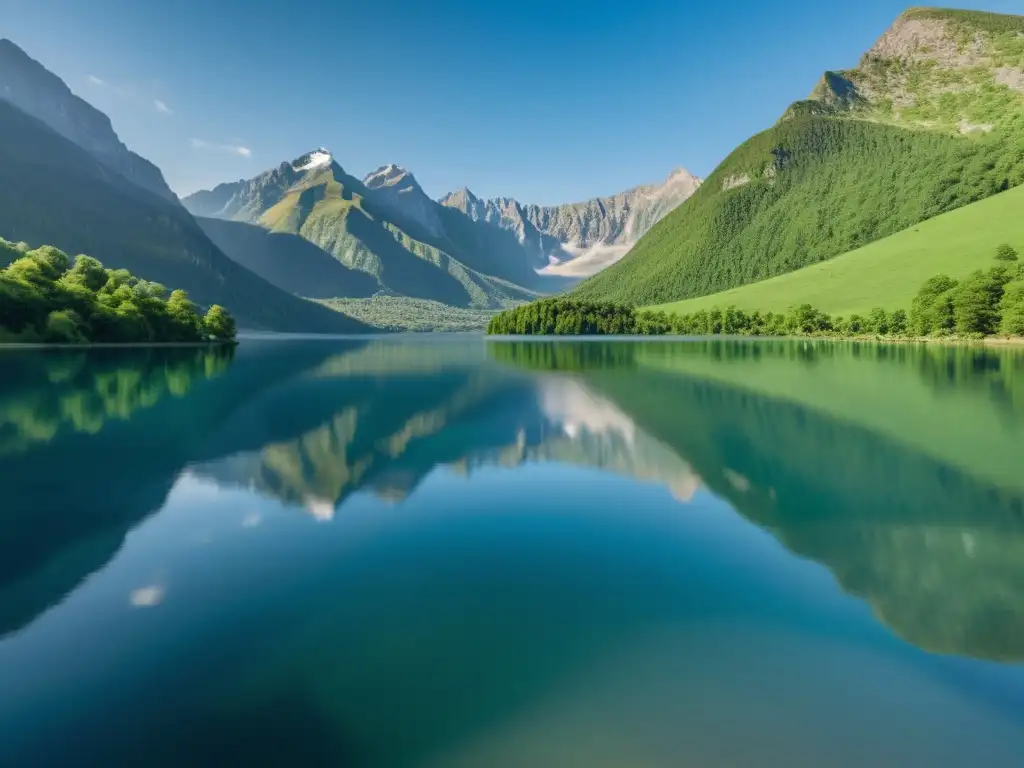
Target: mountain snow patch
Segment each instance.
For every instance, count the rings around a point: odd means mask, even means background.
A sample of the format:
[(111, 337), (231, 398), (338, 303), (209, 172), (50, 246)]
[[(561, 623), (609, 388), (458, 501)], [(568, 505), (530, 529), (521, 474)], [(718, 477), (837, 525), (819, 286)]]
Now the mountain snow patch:
[(319, 148), (295, 160), (292, 165), (295, 171), (303, 171), (315, 168), (329, 165), (332, 161), (332, 156), (330, 152), (323, 148)]

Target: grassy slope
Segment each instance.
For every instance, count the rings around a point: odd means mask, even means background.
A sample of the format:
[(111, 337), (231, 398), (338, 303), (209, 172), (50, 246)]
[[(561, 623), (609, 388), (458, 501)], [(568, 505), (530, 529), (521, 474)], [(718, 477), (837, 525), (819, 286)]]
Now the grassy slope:
[[(929, 218), (976, 201), (1024, 182), (1024, 94), (994, 82), (994, 70), (1000, 66), (1019, 68), (1024, 54), (1024, 18), (918, 10), (900, 20), (927, 18), (945, 26), (953, 37), (984, 35), (985, 55), (975, 63), (954, 70), (931, 61), (910, 64), (867, 56), (857, 70), (829, 74), (815, 91), (816, 99), (794, 104), (778, 124), (749, 140), (727, 158), (691, 199), (656, 225), (622, 261), (582, 284), (576, 292), (581, 298), (613, 300), (645, 305), (701, 296), (787, 273), (867, 244)], [(991, 129), (961, 136), (954, 127), (964, 120)], [(858, 87), (871, 96), (848, 101), (836, 95)]]
[(958, 279), (976, 269), (991, 266), (996, 247), (1007, 242), (1024, 254), (1024, 187), (1019, 187), (920, 223), (889, 237), (824, 262), (766, 280), (708, 296), (660, 305), (652, 308), (677, 313), (689, 313), (704, 309), (733, 305), (746, 310), (782, 311), (805, 302), (835, 315), (864, 314), (878, 306), (888, 309), (909, 308), (912, 298), (925, 280), (941, 272)]
[(207, 237), (184, 208), (133, 185), (102, 166), (84, 150), (7, 103), (0, 100), (0, 236), (37, 245), (52, 244), (72, 254), (88, 253), (112, 268), (125, 268), (140, 276), (188, 291), (193, 299), (202, 304), (220, 303), (230, 309), (242, 327), (286, 331), (346, 333), (367, 330), (361, 323), (294, 296), (274, 286), (227, 258)]
[(272, 232), (261, 227), (243, 222), (211, 218), (196, 217), (196, 221), (206, 234), (228, 257), (275, 285), (296, 295), (316, 299), (344, 296), (353, 297), (369, 297), (381, 289), (373, 275), (349, 267), (308, 240), (285, 232)]

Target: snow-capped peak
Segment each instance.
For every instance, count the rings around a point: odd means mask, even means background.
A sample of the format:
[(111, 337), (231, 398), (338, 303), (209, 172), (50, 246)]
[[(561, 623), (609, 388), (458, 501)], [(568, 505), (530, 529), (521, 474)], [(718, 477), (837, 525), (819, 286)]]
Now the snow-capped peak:
[(329, 150), (321, 147), (314, 150), (300, 157), (293, 161), (292, 166), (295, 171), (304, 171), (329, 165), (333, 159)]

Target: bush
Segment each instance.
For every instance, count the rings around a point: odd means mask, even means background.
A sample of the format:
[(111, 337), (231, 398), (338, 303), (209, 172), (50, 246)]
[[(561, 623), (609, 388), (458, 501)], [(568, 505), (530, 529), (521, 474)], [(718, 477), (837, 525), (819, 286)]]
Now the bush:
[(1013, 247), (1008, 244), (1003, 244), (997, 247), (995, 259), (1007, 262), (1014, 262), (1018, 260), (1018, 252)]

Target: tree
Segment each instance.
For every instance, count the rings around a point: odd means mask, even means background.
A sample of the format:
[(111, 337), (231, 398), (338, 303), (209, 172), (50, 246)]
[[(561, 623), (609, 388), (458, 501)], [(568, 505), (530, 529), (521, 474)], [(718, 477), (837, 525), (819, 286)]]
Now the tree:
[(925, 282), (912, 302), (910, 317), (910, 331), (917, 336), (940, 335), (949, 335), (955, 326), (952, 298), (952, 293), (958, 285), (957, 281), (946, 275), (939, 274)]
[(907, 332), (909, 325), (909, 320), (907, 312), (902, 309), (894, 311), (889, 317), (889, 333), (895, 335), (901, 335)]
[(1005, 286), (1000, 306), (1001, 314), (1000, 332), (1009, 336), (1024, 336), (1024, 280), (1017, 280), (1009, 283)]
[(234, 320), (230, 315), (221, 305), (213, 304), (208, 311), (203, 320), (203, 329), (208, 336), (219, 341), (234, 340), (236, 333), (236, 328)]
[(172, 292), (166, 303), (166, 310), (170, 321), (173, 340), (180, 341), (196, 341), (200, 339), (202, 334), (202, 323), (196, 311), (195, 306), (190, 300), (186, 291), (178, 289)]
[(997, 247), (995, 258), (998, 260), (1008, 262), (1014, 262), (1018, 260), (1018, 252), (1013, 247), (1005, 243)]
[(95, 293), (103, 287), (107, 280), (107, 271), (97, 259), (83, 255), (77, 255), (74, 264), (65, 277), (71, 277), (80, 282), (91, 291)]
[(999, 322), (999, 307), (1003, 292), (1003, 286), (1010, 280), (1006, 270), (998, 267), (987, 272), (979, 270), (973, 273), (960, 284), (952, 294), (956, 330), (958, 334), (969, 335), (990, 335), (996, 332)]
[(52, 246), (48, 246), (44, 245), (32, 251), (29, 251), (26, 255), (36, 261), (43, 269), (48, 278), (53, 281), (59, 278), (68, 268), (70, 263), (69, 258), (66, 253)]
[(890, 332), (890, 319), (888, 314), (883, 308), (875, 307), (869, 314), (867, 321), (870, 331), (880, 335), (888, 335)]

